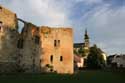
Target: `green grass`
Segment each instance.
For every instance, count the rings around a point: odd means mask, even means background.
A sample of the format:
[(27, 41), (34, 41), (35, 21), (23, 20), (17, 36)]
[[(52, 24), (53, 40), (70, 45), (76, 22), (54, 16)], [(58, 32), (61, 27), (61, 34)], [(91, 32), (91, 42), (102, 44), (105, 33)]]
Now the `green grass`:
[(91, 71), (93, 70), (89, 71), (91, 70), (87, 71), (82, 71), (78, 73), (71, 75), (67, 75), (51, 74), (0, 74), (0, 83), (25, 83), (23, 82), (28, 83), (40, 83), (44, 81), (45, 82), (64, 82), (62, 83), (66, 82), (70, 82), (69, 83), (73, 82), (82, 83), (80, 82), (87, 83), (125, 83), (125, 72), (112, 72), (95, 70)]

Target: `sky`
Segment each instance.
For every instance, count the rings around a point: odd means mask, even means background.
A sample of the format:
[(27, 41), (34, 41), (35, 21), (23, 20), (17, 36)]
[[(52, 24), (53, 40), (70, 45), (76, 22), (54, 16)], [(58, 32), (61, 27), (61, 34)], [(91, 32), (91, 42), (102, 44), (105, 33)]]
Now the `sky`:
[(74, 32), (74, 41), (75, 43), (79, 43), (84, 42), (84, 32), (86, 28), (87, 28), (89, 36), (90, 36), (90, 41), (91, 45), (95, 44), (105, 52), (109, 55), (114, 54), (125, 54), (125, 0), (0, 0), (0, 5), (1, 5), (9, 9), (17, 14), (18, 18), (20, 18), (26, 21), (31, 22), (36, 25), (38, 26), (42, 26), (44, 25), (54, 27), (69, 27), (73, 28)]

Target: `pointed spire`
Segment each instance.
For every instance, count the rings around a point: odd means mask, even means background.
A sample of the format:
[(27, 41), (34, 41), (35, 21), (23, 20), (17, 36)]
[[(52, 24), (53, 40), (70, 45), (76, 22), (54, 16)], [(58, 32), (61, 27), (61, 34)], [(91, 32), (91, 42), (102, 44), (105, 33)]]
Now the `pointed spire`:
[(86, 27), (85, 32), (84, 39), (89, 39), (88, 32), (87, 34), (87, 29)]
[(85, 35), (87, 35), (87, 27), (85, 30)]

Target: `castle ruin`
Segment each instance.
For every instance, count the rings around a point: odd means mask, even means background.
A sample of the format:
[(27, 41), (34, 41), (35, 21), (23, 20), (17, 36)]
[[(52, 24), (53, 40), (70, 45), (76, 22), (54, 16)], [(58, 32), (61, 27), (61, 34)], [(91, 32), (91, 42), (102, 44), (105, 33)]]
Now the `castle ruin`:
[[(73, 32), (72, 28), (65, 28), (63, 27), (53, 28), (46, 26), (40, 26), (40, 27), (28, 22), (24, 21), (21, 19), (17, 18), (16, 14), (1, 6), (0, 7), (0, 72), (16, 72), (14, 71), (25, 72), (48, 72), (67, 73), (71, 74), (74, 72), (73, 67), (74, 69), (73, 64), (74, 59), (73, 56)], [(20, 21), (24, 23), (24, 26), (21, 33), (18, 32), (18, 21)]]

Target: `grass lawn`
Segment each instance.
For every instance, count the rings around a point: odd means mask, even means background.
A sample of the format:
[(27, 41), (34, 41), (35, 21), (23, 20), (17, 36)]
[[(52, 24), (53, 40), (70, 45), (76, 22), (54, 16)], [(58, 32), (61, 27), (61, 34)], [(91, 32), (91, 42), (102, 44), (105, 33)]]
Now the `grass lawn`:
[(71, 75), (67, 75), (51, 74), (0, 74), (0, 83), (27, 83), (31, 82), (29, 83), (34, 83), (49, 82), (49, 83), (52, 82), (71, 82), (82, 83), (80, 82), (87, 83), (125, 83), (125, 72), (113, 72), (94, 70), (86, 70), (88, 71), (84, 70), (86, 71), (82, 71), (78, 73)]

